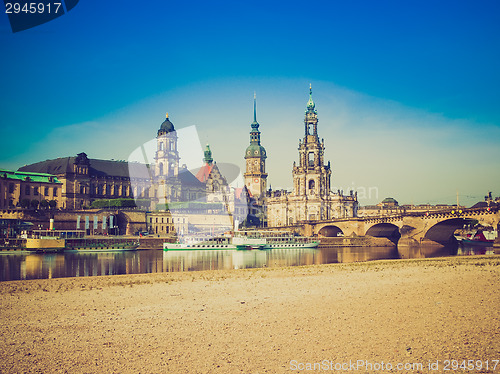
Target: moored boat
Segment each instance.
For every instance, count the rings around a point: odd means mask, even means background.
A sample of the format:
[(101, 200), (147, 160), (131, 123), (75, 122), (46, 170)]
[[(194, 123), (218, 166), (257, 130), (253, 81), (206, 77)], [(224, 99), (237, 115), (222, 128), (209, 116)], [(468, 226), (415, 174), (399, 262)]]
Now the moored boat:
[(236, 249), (236, 247), (231, 241), (231, 236), (218, 236), (214, 237), (198, 236), (194, 236), (192, 237), (184, 238), (180, 241), (175, 243), (163, 242), (163, 250), (167, 251), (170, 250), (217, 250), (232, 249)]
[(27, 238), (26, 239), (25, 249), (30, 251), (41, 252), (62, 252), (65, 248), (65, 239), (57, 237), (47, 236), (43, 236), (39, 237)]
[(31, 236), (25, 236), (25, 250), (44, 253), (45, 252), (103, 252), (126, 251), (137, 250), (140, 242), (119, 238), (107, 238), (85, 237), (84, 231), (40, 230), (34, 230)]
[(498, 233), (494, 230), (487, 231), (485, 230), (477, 230), (477, 231), (467, 234), (467, 236), (456, 236), (456, 238), (460, 243), (473, 246), (482, 246), (484, 247), (493, 246)]
[(284, 231), (258, 230), (245, 230), (235, 232), (227, 235), (209, 238), (205, 237), (197, 237), (181, 238), (181, 242), (173, 243), (164, 242), (163, 247), (164, 250), (191, 250), (224, 249), (251, 250), (257, 249), (259, 250), (285, 248), (317, 248), (319, 244), (318, 240), (313, 238), (298, 236), (290, 232)]

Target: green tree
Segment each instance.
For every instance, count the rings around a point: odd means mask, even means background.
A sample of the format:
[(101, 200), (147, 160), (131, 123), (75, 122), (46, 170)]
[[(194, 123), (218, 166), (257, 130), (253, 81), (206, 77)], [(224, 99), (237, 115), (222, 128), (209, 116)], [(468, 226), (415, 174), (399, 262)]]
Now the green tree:
[(40, 203), (38, 200), (32, 200), (31, 203), (31, 205), (33, 209), (37, 209)]
[(48, 202), (50, 209), (55, 209), (57, 206), (57, 201), (55, 200), (51, 200)]
[(43, 199), (40, 203), (40, 208), (43, 209), (47, 209), (49, 207), (49, 203), (48, 201), (44, 199), (44, 201)]
[(30, 200), (25, 198), (26, 199), (22, 199), (20, 202), (22, 208), (29, 208), (30, 206), (31, 201)]

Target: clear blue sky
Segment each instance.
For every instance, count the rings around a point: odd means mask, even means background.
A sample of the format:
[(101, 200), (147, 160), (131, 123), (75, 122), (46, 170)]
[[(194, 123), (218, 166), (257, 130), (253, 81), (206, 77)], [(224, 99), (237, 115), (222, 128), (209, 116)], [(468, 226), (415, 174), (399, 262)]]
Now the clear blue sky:
[(253, 92), (257, 92), (262, 141), (268, 152), (269, 181), (274, 188), (291, 186), (291, 165), (297, 158), (298, 139), (303, 135), (303, 116), (311, 81), (319, 117), (319, 136), (325, 138), (326, 158), (333, 162), (332, 185), (341, 189), (376, 187), (379, 195), (362, 199), (361, 204), (375, 203), (390, 195), (403, 203), (455, 203), (457, 189), (463, 203), (474, 203), (490, 191), (500, 196), (500, 1), (326, 1), (322, 2), (234, 1), (112, 1), (82, 0), (73, 10), (58, 19), (32, 29), (12, 34), (6, 14), (0, 15), (0, 47), (2, 73), (0, 77), (1, 167), (16, 169), (24, 164), (85, 152), (92, 158), (127, 159), (134, 148), (153, 138), (167, 111), (177, 128), (196, 124), (202, 144), (210, 143), (216, 160), (244, 166), (243, 156), (252, 120)]

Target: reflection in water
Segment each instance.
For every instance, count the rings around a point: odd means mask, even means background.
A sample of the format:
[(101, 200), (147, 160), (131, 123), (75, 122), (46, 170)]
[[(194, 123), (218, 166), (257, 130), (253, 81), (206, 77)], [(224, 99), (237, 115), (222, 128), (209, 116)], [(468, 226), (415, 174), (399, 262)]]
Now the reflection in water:
[(456, 255), (485, 254), (493, 254), (493, 247), (474, 247), (442, 248), (428, 247), (406, 249), (402, 254), (394, 247), (330, 247), (332, 248), (310, 249), (301, 248), (242, 251), (230, 250), (176, 251), (148, 250), (100, 253), (33, 254), (28, 252), (0, 252), (0, 280), (37, 279), (145, 273), (232, 269), (294, 266), (331, 263), (368, 261), (382, 259), (417, 258)]

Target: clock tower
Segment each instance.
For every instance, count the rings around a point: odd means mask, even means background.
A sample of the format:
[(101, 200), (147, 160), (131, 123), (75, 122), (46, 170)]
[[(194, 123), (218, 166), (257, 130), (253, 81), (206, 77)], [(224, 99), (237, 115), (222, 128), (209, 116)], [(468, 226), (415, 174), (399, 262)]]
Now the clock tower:
[(245, 184), (247, 188), (255, 198), (263, 198), (265, 194), (267, 183), (267, 177), (268, 175), (265, 171), (265, 161), (267, 157), (265, 149), (260, 142), (260, 137), (259, 124), (256, 119), (256, 97), (254, 93), (254, 120), (251, 125), (250, 138), (250, 144), (247, 148), (245, 153), (246, 165), (246, 171), (244, 175)]

